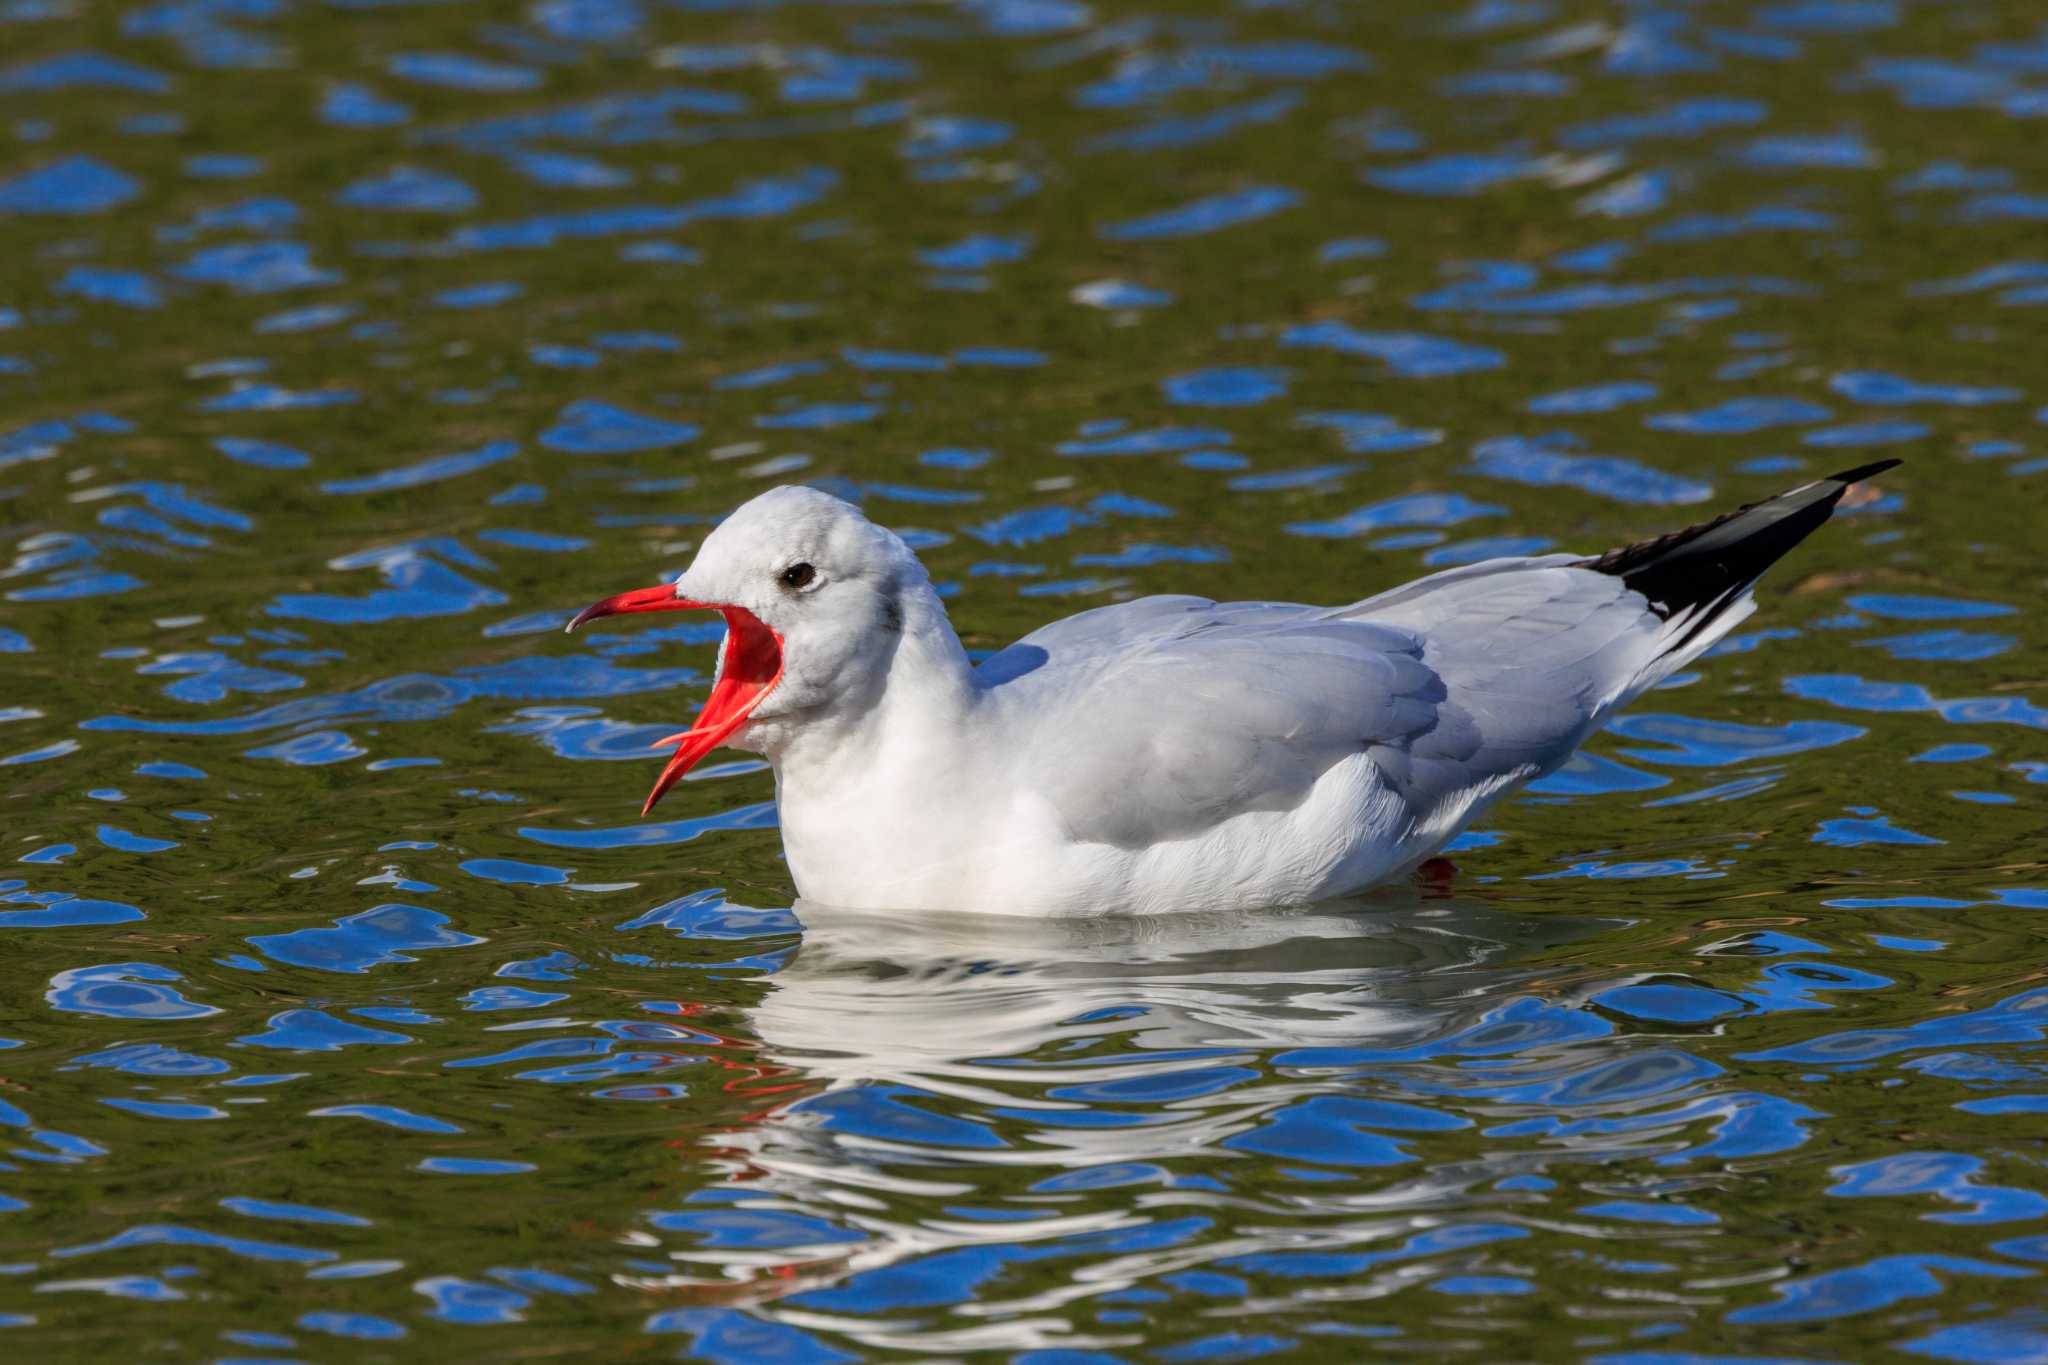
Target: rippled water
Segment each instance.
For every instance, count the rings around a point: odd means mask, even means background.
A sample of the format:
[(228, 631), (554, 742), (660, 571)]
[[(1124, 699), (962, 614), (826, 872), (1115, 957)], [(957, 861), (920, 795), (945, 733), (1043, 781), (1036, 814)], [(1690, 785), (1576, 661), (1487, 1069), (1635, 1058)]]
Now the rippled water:
[[(1047, 0), (772, 5), (766, 1), (0, 0), (0, 578), (0, 934), (1, 1316), (18, 1359), (494, 1359), (1338, 1361), (1418, 1354), (1641, 1364), (1730, 1357), (2048, 1361), (2048, 984), (2041, 529), (2047, 516), (2048, 30), (2026, 0), (1644, 3), (1199, 0), (1148, 9)], [(636, 823), (661, 737), (702, 698), (716, 623), (557, 632), (574, 607), (677, 570), (714, 517), (773, 481), (818, 480), (913, 537), (977, 650), (1063, 612), (1155, 589), (1346, 601), (1439, 566), (1556, 545), (1593, 551), (1876, 453), (1909, 461), (1772, 577), (1756, 623), (1462, 843), (1455, 879), (1305, 911), (1096, 924), (906, 923), (792, 907), (760, 764), (713, 765)]]

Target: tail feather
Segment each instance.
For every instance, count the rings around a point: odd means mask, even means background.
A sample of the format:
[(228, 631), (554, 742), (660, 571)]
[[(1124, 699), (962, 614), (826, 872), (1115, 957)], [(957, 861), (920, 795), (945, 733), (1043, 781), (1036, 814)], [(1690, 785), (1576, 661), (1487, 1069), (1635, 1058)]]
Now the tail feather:
[(1739, 600), (1762, 573), (1828, 519), (1850, 485), (1899, 465), (1899, 459), (1887, 459), (1831, 475), (1687, 528), (1612, 550), (1574, 565), (1617, 577), (1648, 599), (1655, 612), (1685, 629), (1671, 648), (1682, 649)]

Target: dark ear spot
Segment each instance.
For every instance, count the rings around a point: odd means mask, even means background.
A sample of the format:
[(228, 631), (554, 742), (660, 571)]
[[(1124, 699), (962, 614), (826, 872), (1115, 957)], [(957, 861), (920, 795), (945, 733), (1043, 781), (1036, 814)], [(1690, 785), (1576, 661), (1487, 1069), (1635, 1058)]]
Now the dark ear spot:
[(890, 633), (900, 633), (904, 627), (904, 616), (901, 606), (892, 598), (884, 599), (881, 629)]

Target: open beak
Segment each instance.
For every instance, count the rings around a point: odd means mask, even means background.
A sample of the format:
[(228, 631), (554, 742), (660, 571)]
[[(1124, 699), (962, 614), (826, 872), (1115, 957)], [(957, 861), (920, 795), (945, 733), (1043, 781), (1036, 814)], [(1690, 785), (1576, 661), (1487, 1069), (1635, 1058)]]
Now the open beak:
[(738, 729), (783, 675), (782, 637), (745, 608), (678, 597), (672, 585), (662, 585), (609, 597), (582, 610), (565, 628), (569, 631), (590, 620), (613, 614), (702, 608), (720, 612), (728, 625), (710, 695), (690, 730), (656, 741), (654, 747), (678, 746), (643, 805), (642, 817), (689, 769)]

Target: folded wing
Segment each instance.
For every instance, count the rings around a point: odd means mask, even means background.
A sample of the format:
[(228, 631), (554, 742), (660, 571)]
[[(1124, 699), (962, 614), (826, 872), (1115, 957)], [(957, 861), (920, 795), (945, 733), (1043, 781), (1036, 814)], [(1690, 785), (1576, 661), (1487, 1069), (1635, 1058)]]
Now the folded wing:
[(1363, 753), (1414, 827), (1445, 831), (1470, 814), (1476, 799), (1553, 770), (1611, 713), (1710, 648), (1755, 609), (1749, 588), (1767, 567), (1827, 519), (1851, 485), (1898, 463), (1885, 461), (1832, 475), (1691, 527), (1588, 559), (1565, 555), (1497, 559), (1433, 575), (1338, 609), (1158, 596), (1090, 611), (1047, 626), (982, 665), (984, 684), (1022, 704), (1010, 711), (1035, 732), (1013, 751), (1031, 755), (1035, 770), (1019, 777), (1048, 797), (1077, 839), (1135, 847), (1195, 835), (1241, 812), (1292, 809), (1339, 762)]
[[(1571, 587), (1564, 574), (1538, 575), (1497, 597), (1510, 609), (1482, 609), (1471, 591), (1453, 593), (1459, 612), (1439, 630), (1400, 610), (1378, 615), (1370, 602), (1336, 610), (1275, 603), (1217, 604), (1200, 598), (1151, 598), (1089, 612), (1042, 629), (983, 666), (994, 677), (1034, 664), (1005, 683), (1036, 732), (1016, 751), (1031, 754), (1036, 771), (1023, 775), (1050, 800), (1075, 838), (1132, 847), (1195, 835), (1243, 811), (1292, 809), (1341, 760), (1366, 754), (1417, 819), (1502, 773), (1529, 775), (1560, 763), (1590, 726), (1599, 688), (1554, 645), (1548, 655), (1529, 646), (1588, 623), (1594, 604), (1552, 600)], [(1592, 652), (1626, 627), (1618, 620), (1585, 637)], [(1481, 628), (1489, 638), (1460, 640), (1467, 627)]]

